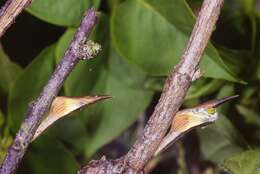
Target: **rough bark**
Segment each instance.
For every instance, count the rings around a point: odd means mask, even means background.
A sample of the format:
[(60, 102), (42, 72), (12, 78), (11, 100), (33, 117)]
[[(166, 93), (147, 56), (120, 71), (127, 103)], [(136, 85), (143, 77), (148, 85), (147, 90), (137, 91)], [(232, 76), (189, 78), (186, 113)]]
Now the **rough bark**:
[[(38, 98), (30, 104), (26, 117), (19, 130), (15, 138), (13, 143), (9, 149), (6, 157), (2, 165), (0, 170), (0, 174), (14, 174), (21, 160), (25, 153), (27, 148), (31, 141), (44, 115), (49, 109), (51, 103), (58, 93), (64, 81), (69, 74), (74, 68), (80, 59), (88, 59), (93, 58), (94, 55), (89, 54), (91, 53), (96, 54), (95, 50), (96, 46), (93, 42), (85, 42), (88, 36), (96, 23), (97, 18), (96, 13), (93, 9), (88, 10), (83, 19), (80, 26), (77, 31), (72, 42), (71, 43), (64, 56), (46, 85), (43, 89)], [(87, 52), (82, 52), (83, 49)]]
[(22, 11), (25, 8), (30, 4), (31, 4), (32, 0), (7, 0), (7, 1), (3, 7), (1, 7), (0, 14), (0, 38), (11, 25), (13, 22), (14, 24), (15, 19)]
[(143, 173), (143, 169), (147, 163), (152, 157), (170, 125), (173, 118), (181, 105), (186, 94), (192, 82), (193, 76), (198, 69), (198, 65), (201, 59), (203, 53), (208, 43), (210, 37), (213, 31), (221, 9), (224, 0), (204, 0), (202, 7), (188, 43), (179, 63), (170, 74), (166, 80), (162, 94), (158, 103), (144, 130), (143, 134), (136, 142), (127, 154), (120, 159), (112, 160), (107, 160), (103, 158), (99, 161), (91, 161), (88, 166), (84, 167), (80, 170), (80, 174), (127, 174), (134, 173), (139, 174)]

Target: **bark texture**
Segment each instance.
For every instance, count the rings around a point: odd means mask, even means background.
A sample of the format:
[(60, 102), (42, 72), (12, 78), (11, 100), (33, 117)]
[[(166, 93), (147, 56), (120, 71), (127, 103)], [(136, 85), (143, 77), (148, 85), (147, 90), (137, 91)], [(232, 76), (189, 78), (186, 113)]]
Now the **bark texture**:
[(1, 8), (0, 13), (0, 38), (10, 26), (13, 22), (14, 24), (15, 19), (22, 11), (25, 8), (30, 4), (31, 4), (32, 0), (7, 0), (7, 1), (3, 7)]
[(199, 63), (213, 31), (221, 10), (224, 0), (204, 0), (195, 25), (188, 43), (179, 63), (169, 75), (165, 83), (164, 88), (159, 101), (153, 113), (145, 127), (142, 136), (140, 136), (127, 154), (119, 160), (107, 160), (103, 158), (99, 161), (91, 161), (88, 166), (84, 167), (80, 170), (80, 174), (142, 174), (145, 166), (152, 157), (170, 125), (174, 116), (183, 102), (183, 100), (194, 78), (194, 74), (197, 72)]
[[(88, 10), (83, 19), (80, 26), (77, 31), (72, 42), (66, 52), (63, 58), (59, 64), (38, 98), (30, 104), (26, 117), (19, 130), (15, 138), (13, 143), (9, 149), (6, 157), (0, 169), (0, 174), (14, 174), (21, 160), (25, 153), (27, 148), (31, 141), (44, 115), (49, 109), (51, 103), (58, 93), (64, 81), (69, 74), (82, 57), (85, 59), (92, 58), (93, 54), (86, 58), (86, 54), (80, 55), (82, 54), (78, 52), (80, 46), (87, 47), (89, 46), (82, 44), (86, 39), (92, 30), (95, 24), (97, 19), (96, 12), (92, 9)], [(88, 51), (92, 49), (86, 49)]]

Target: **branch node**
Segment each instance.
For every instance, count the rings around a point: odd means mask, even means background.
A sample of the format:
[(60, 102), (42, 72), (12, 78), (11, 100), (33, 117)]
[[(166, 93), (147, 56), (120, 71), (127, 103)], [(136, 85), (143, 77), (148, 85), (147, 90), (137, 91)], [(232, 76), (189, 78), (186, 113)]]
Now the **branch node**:
[(78, 58), (84, 60), (91, 59), (95, 57), (100, 51), (101, 49), (101, 45), (92, 41), (93, 40), (87, 40), (85, 36), (81, 41), (79, 45), (78, 46), (75, 51)]
[(200, 68), (198, 68), (193, 75), (192, 79), (192, 83), (193, 82), (199, 79), (203, 76), (203, 74)]

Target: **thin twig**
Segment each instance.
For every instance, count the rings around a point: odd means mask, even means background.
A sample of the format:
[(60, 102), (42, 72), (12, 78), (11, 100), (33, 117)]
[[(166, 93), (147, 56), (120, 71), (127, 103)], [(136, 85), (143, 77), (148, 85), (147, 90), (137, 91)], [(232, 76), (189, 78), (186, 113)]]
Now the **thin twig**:
[(143, 134), (135, 143), (126, 156), (113, 160), (108, 160), (104, 157), (100, 160), (93, 160), (79, 171), (80, 174), (122, 174), (144, 174), (144, 168), (147, 163), (152, 157), (170, 125), (173, 118), (181, 105), (186, 94), (194, 78), (194, 75), (198, 69), (198, 65), (206, 46), (213, 31), (221, 9), (224, 0), (204, 0), (200, 13), (198, 17), (187, 46), (183, 54), (180, 62), (170, 74), (165, 83), (161, 97), (155, 109), (144, 130)]
[(204, 0), (203, 4), (190, 38), (188, 44), (179, 64), (176, 67), (171, 73), (165, 83), (163, 91), (160, 99), (156, 107), (154, 112), (148, 122), (144, 130), (143, 134), (136, 142), (133, 147), (126, 156), (126, 160), (129, 166), (137, 170), (138, 171), (143, 169), (143, 168), (151, 158), (156, 150), (158, 146), (165, 134), (170, 125), (171, 121), (181, 105), (186, 94), (191, 84), (194, 73), (196, 72), (201, 58), (205, 48), (213, 31), (221, 9), (224, 0)]
[[(44, 115), (48, 110), (50, 105), (55, 97), (58, 93), (64, 81), (69, 74), (74, 68), (77, 63), (79, 62), (80, 58), (89, 59), (93, 57), (96, 54), (95, 49), (97, 46), (91, 42), (87, 42), (84, 44), (88, 36), (96, 23), (97, 19), (96, 12), (92, 9), (88, 10), (83, 19), (80, 26), (77, 31), (72, 42), (66, 52), (63, 58), (59, 64), (38, 98), (29, 106), (27, 115), (19, 131), (16, 135), (15, 139), (12, 145), (9, 149), (6, 157), (4, 161), (0, 170), (0, 174), (13, 174), (17, 168), (24, 154), (34, 135), (36, 130), (40, 123)], [(82, 52), (83, 49), (87, 52)]]
[(29, 5), (31, 4), (32, 0), (7, 0), (7, 1), (3, 7), (1, 7), (0, 14), (0, 39), (2, 36), (9, 27), (15, 20), (15, 19), (22, 11), (25, 8)]

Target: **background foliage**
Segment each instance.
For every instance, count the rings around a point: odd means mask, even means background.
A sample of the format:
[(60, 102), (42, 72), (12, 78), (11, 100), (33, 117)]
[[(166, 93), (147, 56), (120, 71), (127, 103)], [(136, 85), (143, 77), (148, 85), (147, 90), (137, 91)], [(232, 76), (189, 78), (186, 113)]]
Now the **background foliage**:
[[(91, 106), (56, 123), (42, 136), (32, 143), (19, 170), (19, 173), (50, 174), (62, 173), (66, 174), (75, 173), (77, 169), (91, 159), (99, 158), (102, 153), (110, 157), (119, 157), (125, 153), (139, 134), (145, 122), (149, 117), (157, 101), (165, 79), (169, 72), (179, 60), (191, 31), (201, 4), (200, 0), (59, 0), (34, 0), (31, 6), (20, 16), (1, 41), (0, 60), (0, 162), (3, 158), (5, 153), (21, 123), (24, 118), (28, 104), (37, 97), (40, 91), (64, 53), (85, 10), (93, 6), (101, 12), (99, 22), (92, 33), (91, 38), (102, 45), (102, 52), (93, 60), (80, 62), (66, 81), (60, 94), (70, 96), (105, 94), (112, 95), (113, 99)], [(260, 95), (259, 91), (260, 69), (259, 49), (260, 0), (228, 0), (225, 4), (210, 43), (207, 48), (200, 66), (203, 72), (203, 78), (193, 84), (185, 100), (183, 107), (190, 107), (206, 100), (240, 93), (240, 99), (220, 107), (221, 117), (216, 123), (204, 129), (194, 131), (182, 139), (178, 145), (173, 147), (159, 158), (155, 162), (153, 173), (220, 173), (251, 174), (260, 172), (260, 135), (260, 117), (259, 113)]]

